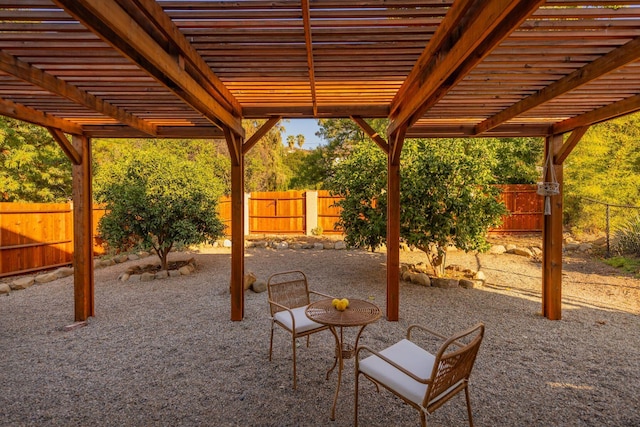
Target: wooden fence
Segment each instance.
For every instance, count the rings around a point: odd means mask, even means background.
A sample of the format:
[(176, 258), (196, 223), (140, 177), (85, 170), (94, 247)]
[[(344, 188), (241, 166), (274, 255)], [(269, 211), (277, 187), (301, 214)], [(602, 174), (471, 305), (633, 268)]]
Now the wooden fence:
[[(24, 273), (71, 264), (73, 251), (73, 231), (72, 208), (70, 204), (46, 204), (0, 203), (0, 276)], [(340, 234), (341, 230), (334, 228), (340, 214), (340, 209), (334, 205), (339, 198), (331, 196), (328, 191), (289, 191), (285, 192), (256, 192), (245, 195), (244, 221), (247, 234), (289, 234), (298, 235), (311, 234), (313, 229), (322, 229), (322, 234)], [(495, 233), (539, 232), (542, 228), (543, 199), (536, 195), (536, 185), (503, 185), (502, 199), (511, 213), (505, 217), (501, 227), (489, 231)], [(230, 197), (223, 197), (219, 202), (219, 213), (229, 235), (232, 214)], [(95, 236), (98, 222), (105, 212), (103, 207), (96, 205), (94, 209), (93, 222)], [(105, 251), (98, 236), (94, 237), (94, 252), (97, 256)]]

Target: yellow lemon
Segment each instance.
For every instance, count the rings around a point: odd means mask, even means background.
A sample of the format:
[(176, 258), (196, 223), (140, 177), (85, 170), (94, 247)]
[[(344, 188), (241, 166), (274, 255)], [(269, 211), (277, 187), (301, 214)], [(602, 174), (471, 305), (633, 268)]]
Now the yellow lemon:
[(332, 301), (332, 306), (337, 308), (337, 305), (340, 300), (336, 298), (335, 297)]
[(349, 305), (349, 300), (345, 298), (341, 300), (344, 305), (344, 306), (346, 309)]
[(340, 311), (343, 311), (347, 308), (342, 300), (339, 300), (336, 306), (336, 309)]

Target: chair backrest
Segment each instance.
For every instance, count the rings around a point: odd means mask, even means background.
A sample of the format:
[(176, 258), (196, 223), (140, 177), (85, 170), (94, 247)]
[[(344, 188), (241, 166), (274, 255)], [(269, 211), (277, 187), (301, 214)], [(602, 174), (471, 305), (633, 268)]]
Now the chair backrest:
[[(301, 271), (288, 271), (274, 274), (269, 278), (267, 284), (269, 300), (277, 303), (291, 309), (308, 305), (310, 302), (307, 279), (305, 274)], [(272, 316), (283, 309), (270, 303), (271, 314)]]
[(441, 347), (437, 353), (431, 378), (431, 383), (427, 389), (423, 403), (423, 407), (439, 406), (460, 390), (463, 383), (468, 381), (484, 334), (484, 325), (480, 323), (471, 328), (448, 339)]

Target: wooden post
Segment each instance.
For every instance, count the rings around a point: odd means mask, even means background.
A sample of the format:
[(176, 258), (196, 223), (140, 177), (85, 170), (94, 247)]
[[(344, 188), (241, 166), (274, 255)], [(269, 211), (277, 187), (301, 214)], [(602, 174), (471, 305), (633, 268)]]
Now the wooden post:
[(81, 163), (72, 165), (73, 205), (74, 252), (73, 262), (74, 266), (74, 290), (75, 322), (84, 321), (89, 317), (95, 315), (94, 308), (94, 281), (92, 223), (92, 196), (91, 149), (90, 138), (74, 135), (72, 139), (74, 148), (81, 156)]
[(387, 250), (387, 320), (392, 321), (399, 321), (399, 289), (400, 275), (399, 271), (400, 263), (400, 164), (400, 155), (404, 139), (406, 128), (403, 128), (398, 131), (389, 137), (388, 168), (387, 199), (387, 236), (386, 240)]
[(230, 132), (225, 132), (228, 140), (228, 144), (234, 144), (236, 155), (231, 155), (231, 203), (232, 207), (231, 230), (232, 251), (231, 254), (231, 321), (241, 321), (244, 316), (244, 226), (245, 219), (244, 208), (244, 154), (242, 151), (242, 138)]
[[(544, 215), (543, 226), (543, 247), (542, 284), (543, 288), (542, 297), (542, 310), (545, 317), (551, 320), (561, 320), (562, 274), (562, 249), (563, 231), (562, 227), (563, 205), (563, 166), (556, 164), (554, 160), (553, 165), (557, 181), (560, 183), (560, 194), (551, 198), (551, 215)], [(563, 140), (562, 135), (555, 135), (545, 138), (545, 159), (549, 152), (555, 154), (561, 149)], [(550, 171), (546, 172), (545, 181), (549, 180)]]

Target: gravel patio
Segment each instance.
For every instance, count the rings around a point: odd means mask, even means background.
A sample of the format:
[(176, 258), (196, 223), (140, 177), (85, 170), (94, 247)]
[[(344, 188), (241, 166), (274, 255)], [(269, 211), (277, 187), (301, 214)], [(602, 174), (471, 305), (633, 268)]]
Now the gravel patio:
[[(96, 314), (87, 327), (66, 331), (65, 326), (73, 323), (73, 286), (71, 277), (32, 287), (0, 298), (0, 426), (348, 426), (353, 424), (353, 361), (346, 362), (336, 422), (328, 420), (337, 376), (325, 381), (325, 373), (332, 363), (334, 339), (328, 331), (312, 337), (309, 349), (302, 344), (298, 352), (298, 390), (291, 389), (291, 354), (286, 333), (276, 330), (273, 361), (268, 361), (270, 323), (265, 293), (246, 292), (245, 321), (230, 322), (229, 276), (230, 258), (229, 249), (213, 249), (194, 254), (173, 254), (174, 259), (196, 256), (198, 268), (194, 275), (137, 283), (117, 281), (124, 264), (96, 270)], [(549, 321), (540, 316), (540, 264), (515, 255), (479, 255), (452, 253), (446, 261), (485, 272), (487, 283), (475, 289), (441, 289), (401, 283), (400, 322), (379, 321), (366, 329), (360, 342), (380, 349), (400, 339), (409, 324), (418, 322), (448, 335), (482, 320), (487, 331), (470, 382), (472, 405), (476, 426), (640, 426), (640, 280), (616, 275), (614, 271), (583, 258), (567, 259), (564, 268), (563, 321)], [(274, 272), (301, 268), (308, 276), (311, 288), (340, 297), (364, 298), (385, 307), (385, 254), (351, 250), (280, 250), (255, 248), (246, 250), (246, 271), (265, 279)], [(360, 422), (362, 426), (419, 426), (418, 413), (384, 390), (379, 395), (366, 380), (361, 388)], [(427, 418), (430, 426), (460, 426), (468, 423), (462, 394)], [(402, 262), (422, 260), (417, 253), (402, 253)]]

